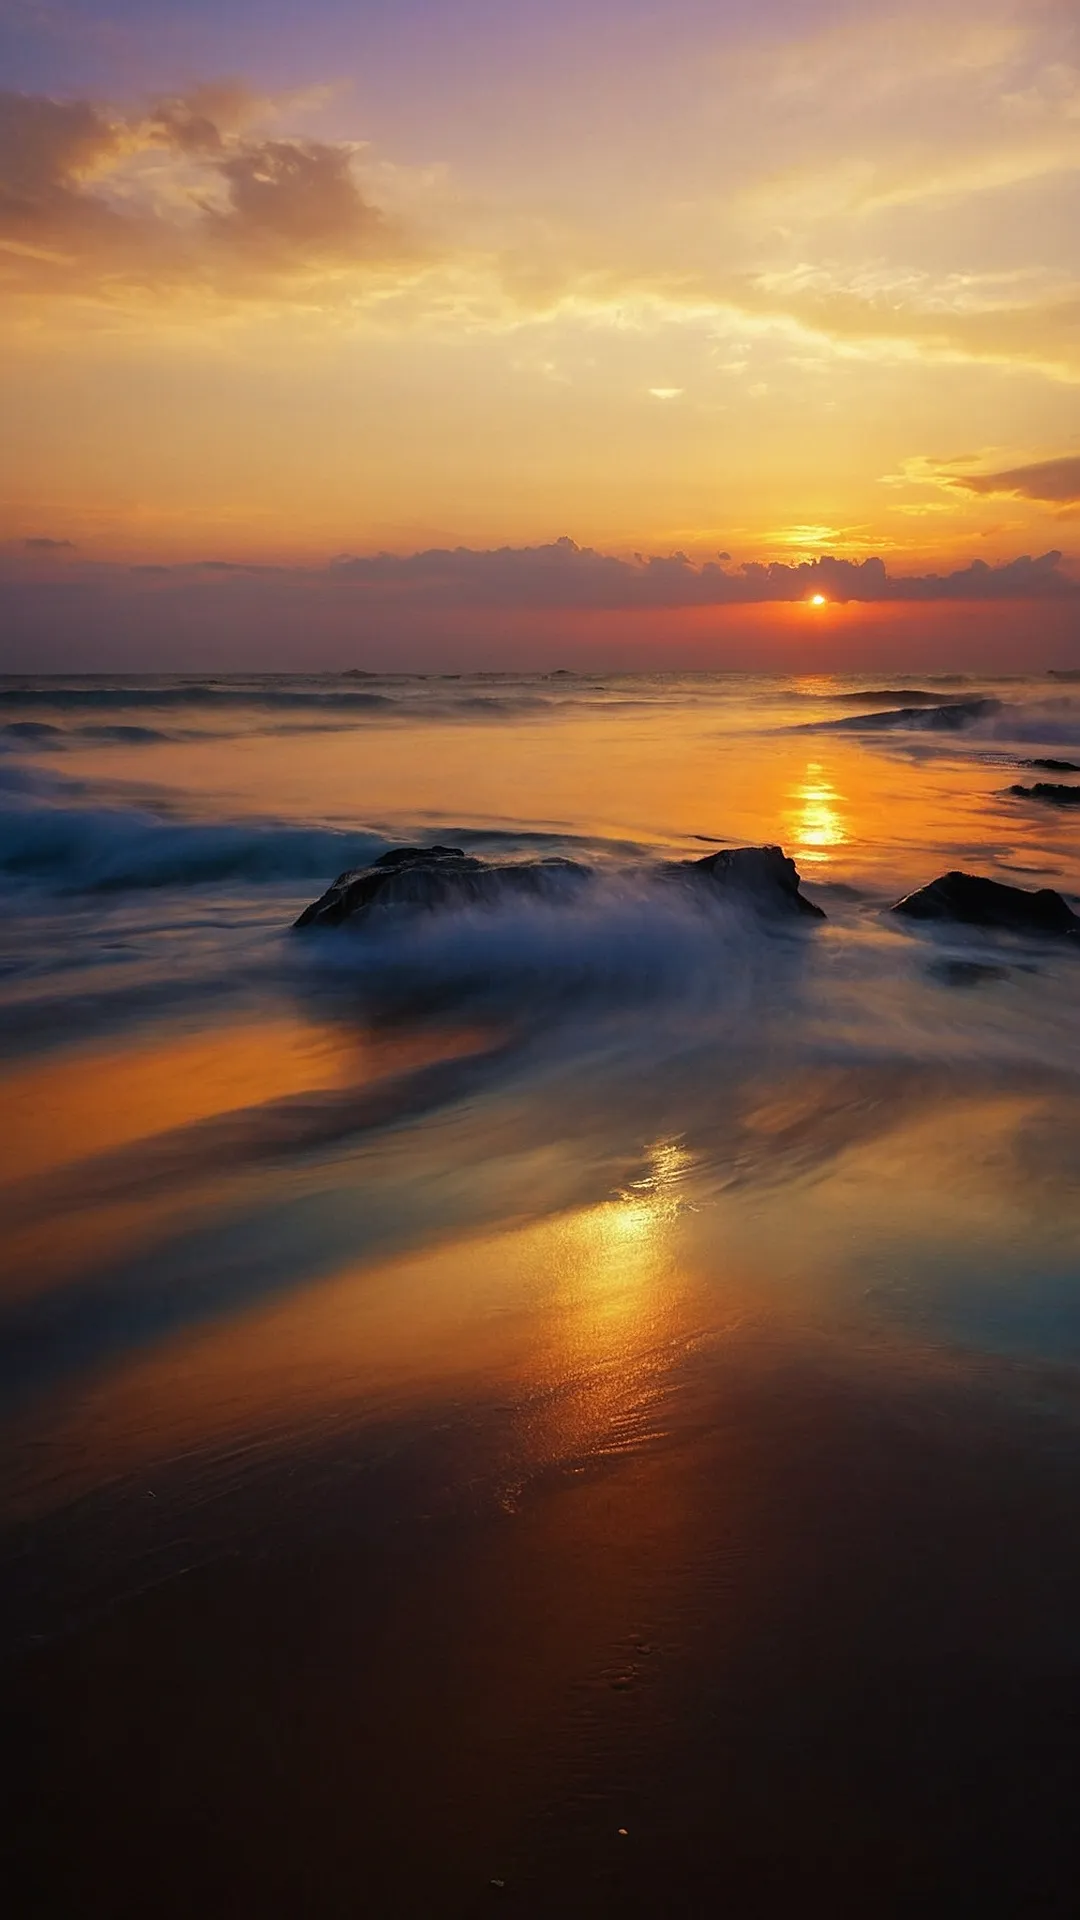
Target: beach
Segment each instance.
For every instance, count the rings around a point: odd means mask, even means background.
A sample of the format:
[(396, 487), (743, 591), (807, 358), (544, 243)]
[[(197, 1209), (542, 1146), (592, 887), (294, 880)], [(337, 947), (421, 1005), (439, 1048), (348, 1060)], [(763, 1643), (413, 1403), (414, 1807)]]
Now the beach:
[[(549, 674), (8, 677), (0, 683), (0, 1097), (4, 1110), (2, 1337), (4, 1668), (17, 1777), (12, 1861), (47, 1914), (604, 1915), (1075, 1911), (1080, 1584), (1080, 953), (1076, 940), (894, 915), (895, 902), (953, 869), (1080, 904), (1080, 835), (1069, 807), (1009, 788), (1073, 781), (1080, 754), (1078, 677), (594, 675)], [(381, 912), (329, 929), (293, 925), (342, 871), (436, 844), (483, 862), (569, 861), (587, 874), (580, 891)], [(781, 845), (822, 917), (775, 919), (740, 899), (656, 881), (674, 865), (759, 845)]]

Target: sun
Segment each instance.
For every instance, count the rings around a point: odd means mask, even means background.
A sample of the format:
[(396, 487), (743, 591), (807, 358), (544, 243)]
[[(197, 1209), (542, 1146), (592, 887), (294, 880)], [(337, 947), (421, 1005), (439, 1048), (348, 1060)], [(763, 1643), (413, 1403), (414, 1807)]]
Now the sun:
[(820, 593), (815, 593), (810, 598), (809, 604), (814, 607), (824, 607), (827, 603), (826, 596)]

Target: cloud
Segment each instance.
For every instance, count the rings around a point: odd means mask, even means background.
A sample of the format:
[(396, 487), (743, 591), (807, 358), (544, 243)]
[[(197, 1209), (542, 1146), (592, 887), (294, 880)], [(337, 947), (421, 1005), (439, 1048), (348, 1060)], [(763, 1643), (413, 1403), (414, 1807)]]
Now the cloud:
[[(1080, 581), (1064, 568), (1060, 550), (992, 565), (979, 558), (947, 574), (891, 575), (879, 555), (857, 560), (827, 554), (797, 562), (780, 560), (732, 565), (727, 552), (714, 560), (694, 561), (684, 553), (620, 556), (585, 547), (565, 536), (551, 543), (529, 547), (428, 549), (408, 554), (343, 555), (319, 567), (217, 559), (177, 564), (147, 563), (125, 567), (86, 561), (81, 572), (88, 583), (122, 592), (125, 580), (154, 579), (201, 591), (215, 582), (237, 593), (272, 575), (281, 591), (309, 596), (344, 595), (383, 609), (433, 608), (533, 610), (619, 610), (731, 607), (802, 602), (816, 593), (837, 604), (1067, 600), (1080, 600)], [(25, 547), (43, 555), (72, 543), (39, 539), (25, 541)]]
[(0, 258), (8, 291), (34, 296), (82, 294), (118, 304), (170, 285), (184, 292), (195, 286), (233, 293), (314, 268), (365, 267), (377, 257), (403, 252), (400, 232), (364, 192), (355, 170), (361, 143), (257, 137), (253, 126), (274, 107), (234, 82), (161, 99), (139, 114), (115, 115), (89, 101), (64, 101), (0, 91)]
[[(388, 668), (500, 667), (574, 659), (657, 667), (685, 664), (807, 668), (809, 647), (816, 665), (852, 670), (854, 644), (867, 661), (881, 654), (881, 635), (913, 666), (967, 663), (984, 673), (994, 661), (1011, 670), (1028, 663), (1034, 633), (1046, 658), (1062, 665), (1080, 664), (1080, 584), (1055, 552), (990, 566), (979, 560), (946, 574), (890, 575), (879, 556), (856, 562), (827, 554), (801, 564), (694, 562), (681, 553), (624, 558), (563, 540), (540, 546), (481, 550), (466, 548), (358, 556), (310, 567), (231, 563), (116, 565), (44, 554), (0, 557), (0, 661), (7, 671), (123, 669), (135, 660), (156, 671), (378, 664)], [(767, 615), (769, 607), (810, 601), (812, 595), (853, 606), (848, 619), (798, 612), (788, 619)]]
[(950, 476), (950, 485), (981, 495), (1009, 495), (1066, 506), (1080, 504), (1080, 454), (1034, 463), (1003, 471), (981, 474), (955, 474)]
[(312, 253), (348, 258), (359, 257), (386, 226), (381, 212), (364, 199), (351, 172), (352, 150), (312, 141), (280, 140), (245, 145), (216, 163), (229, 197), (225, 213), (209, 215), (216, 239), (280, 257), (283, 252), (310, 257)]
[[(977, 153), (1001, 151), (1001, 127), (989, 125), (981, 88), (1011, 87), (1023, 140), (1047, 119), (1080, 157), (1080, 84), (1061, 27), (990, 32), (979, 17), (957, 25), (947, 50), (937, 46), (928, 12), (923, 35), (904, 34), (911, 70), (894, 58), (899, 41), (888, 24), (826, 38), (755, 79), (773, 108), (764, 146), (745, 142), (726, 156), (728, 172), (751, 165), (753, 179), (686, 225), (663, 198), (642, 206), (631, 230), (608, 218), (590, 227), (584, 195), (575, 215), (547, 213), (496, 188), (486, 200), (451, 190), (440, 170), (409, 170), (371, 157), (362, 141), (316, 140), (278, 132), (290, 114), (318, 104), (313, 95), (267, 98), (235, 79), (201, 85), (122, 111), (101, 104), (0, 92), (0, 284), (15, 317), (22, 294), (57, 325), (81, 325), (83, 300), (161, 324), (169, 302), (298, 301), (307, 313), (345, 309), (386, 326), (425, 321), (499, 333), (554, 320), (647, 329), (676, 324), (805, 344), (838, 357), (1024, 365), (1055, 379), (1080, 383), (1080, 289), (1065, 260), (1026, 281), (884, 266), (860, 225), (857, 258), (844, 259), (855, 228), (819, 229), (820, 209), (787, 209), (783, 233), (754, 196), (777, 188), (772, 149), (779, 140), (799, 182), (813, 182), (819, 167), (864, 168), (866, 84), (901, 86), (896, 121), (874, 126), (872, 150), (920, 176), (926, 156), (909, 129), (924, 120), (926, 74), (946, 70), (964, 100), (975, 82), (978, 112), (960, 116)], [(936, 167), (955, 137), (951, 92), (928, 144)], [(908, 94), (922, 103), (913, 120)]]
[(77, 191), (80, 176), (120, 149), (117, 130), (88, 101), (64, 102), (6, 92), (0, 94), (0, 208), (7, 219), (42, 210)]
[(1041, 0), (1027, 7), (950, 0), (949, 8), (905, 1), (829, 18), (811, 8), (806, 35), (790, 34), (781, 47), (754, 45), (745, 91), (759, 112), (762, 95), (773, 111), (767, 117), (780, 164), (753, 177), (745, 198), (763, 216), (813, 222), (926, 203), (961, 201), (1074, 172), (1080, 158), (1080, 44), (1073, 1)]
[(536, 547), (430, 549), (409, 555), (382, 554), (340, 558), (319, 572), (297, 570), (293, 577), (356, 588), (382, 603), (586, 609), (709, 607), (798, 602), (822, 592), (830, 602), (975, 601), (1080, 598), (1080, 582), (1062, 569), (1062, 554), (1056, 550), (1035, 558), (1023, 556), (995, 567), (979, 559), (946, 575), (890, 576), (879, 556), (854, 561), (826, 554), (805, 562), (751, 562), (731, 569), (719, 561), (694, 562), (684, 553), (621, 558), (563, 539)]
[(75, 543), (68, 539), (59, 539), (43, 536), (27, 537), (23, 543), (26, 550), (40, 552), (75, 551)]
[(799, 269), (736, 279), (719, 292), (748, 317), (780, 325), (787, 323), (830, 343), (834, 349), (942, 361), (1026, 366), (1071, 384), (1080, 382), (1080, 290), (1041, 289), (1036, 299), (997, 295), (977, 302), (967, 289), (932, 284), (923, 276), (900, 276), (877, 287), (858, 274), (846, 278), (837, 270)]
[(238, 133), (273, 110), (274, 103), (254, 93), (239, 80), (200, 85), (181, 95), (164, 96), (155, 101), (148, 116), (151, 127), (158, 129), (165, 144), (174, 146), (182, 152), (196, 154), (220, 154), (224, 149), (225, 135)]

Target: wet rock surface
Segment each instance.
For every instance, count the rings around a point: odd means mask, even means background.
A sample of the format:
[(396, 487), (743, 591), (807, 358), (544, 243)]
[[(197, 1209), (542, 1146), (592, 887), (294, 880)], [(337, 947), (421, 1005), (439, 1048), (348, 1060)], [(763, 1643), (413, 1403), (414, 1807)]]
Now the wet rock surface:
[(1050, 888), (1028, 891), (954, 869), (897, 902), (891, 911), (912, 919), (924, 921), (949, 921), (1001, 930), (1080, 938), (1080, 920), (1060, 894)]
[(314, 926), (331, 927), (365, 916), (373, 907), (426, 909), (492, 903), (511, 896), (558, 898), (571, 896), (592, 877), (589, 867), (560, 858), (515, 862), (490, 863), (456, 848), (437, 845), (429, 848), (408, 847), (389, 851), (369, 866), (343, 872), (319, 899), (306, 908), (295, 923), (297, 928)]
[(801, 894), (800, 876), (794, 861), (779, 847), (770, 845), (720, 851), (696, 861), (667, 863), (661, 871), (664, 876), (694, 883), (708, 882), (768, 912), (784, 912), (825, 919), (824, 911)]
[[(593, 868), (563, 857), (493, 863), (450, 846), (395, 848), (368, 866), (345, 871), (295, 921), (296, 928), (335, 927), (349, 922), (361, 924), (374, 909), (430, 910), (473, 905), (490, 905), (514, 898), (541, 899), (557, 903), (573, 901), (597, 877)], [(802, 895), (796, 864), (776, 845), (722, 850), (698, 860), (666, 862), (638, 870), (638, 878), (719, 892), (765, 913), (822, 919), (823, 911)]]

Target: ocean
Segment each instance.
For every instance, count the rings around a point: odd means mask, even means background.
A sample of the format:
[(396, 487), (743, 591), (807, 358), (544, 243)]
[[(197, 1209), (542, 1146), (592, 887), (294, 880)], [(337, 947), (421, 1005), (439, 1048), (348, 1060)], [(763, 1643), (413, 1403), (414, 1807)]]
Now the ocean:
[[(1080, 782), (1080, 677), (612, 675), (538, 674), (8, 678), (0, 682), (0, 1021), (5, 1271), (0, 1307), (5, 1672), (21, 1790), (14, 1853), (44, 1913), (467, 1916), (501, 1902), (518, 1914), (692, 1914), (1074, 1912), (1080, 1680), (1080, 941), (894, 915), (897, 900), (953, 868), (1080, 902), (1080, 812), (1052, 790)], [(293, 923), (343, 870), (435, 843), (498, 863), (565, 858), (591, 870), (581, 889), (396, 911), (298, 932)], [(824, 918), (774, 918), (723, 892), (656, 885), (662, 864), (755, 844), (781, 845)]]

